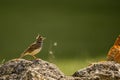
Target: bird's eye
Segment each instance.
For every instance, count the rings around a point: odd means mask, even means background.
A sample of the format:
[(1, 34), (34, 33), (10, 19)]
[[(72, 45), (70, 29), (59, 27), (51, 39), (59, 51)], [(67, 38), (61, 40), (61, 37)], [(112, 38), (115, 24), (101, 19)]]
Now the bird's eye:
[(41, 41), (37, 42), (40, 43), (41, 43)]

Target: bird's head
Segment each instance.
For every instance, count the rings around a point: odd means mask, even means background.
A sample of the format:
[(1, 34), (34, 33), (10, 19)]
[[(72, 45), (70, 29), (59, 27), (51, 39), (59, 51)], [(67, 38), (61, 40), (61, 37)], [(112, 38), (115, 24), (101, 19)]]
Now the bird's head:
[(42, 42), (45, 38), (46, 40), (46, 38), (38, 34), (37, 38), (36, 36), (36, 41), (38, 42)]

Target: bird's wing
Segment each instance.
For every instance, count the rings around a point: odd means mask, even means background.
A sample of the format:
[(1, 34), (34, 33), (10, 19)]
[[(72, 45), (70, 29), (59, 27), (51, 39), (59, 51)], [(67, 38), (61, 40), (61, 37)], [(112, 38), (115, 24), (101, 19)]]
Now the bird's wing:
[(30, 45), (24, 52), (25, 53), (34, 51), (36, 48), (36, 43), (34, 43)]

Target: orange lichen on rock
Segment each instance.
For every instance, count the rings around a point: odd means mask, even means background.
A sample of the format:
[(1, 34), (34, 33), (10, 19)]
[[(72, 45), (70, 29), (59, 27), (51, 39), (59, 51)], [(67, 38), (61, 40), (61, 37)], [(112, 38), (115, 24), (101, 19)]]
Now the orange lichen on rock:
[(107, 60), (110, 61), (114, 61), (120, 63), (120, 35), (119, 35), (116, 40), (114, 44), (110, 49), (107, 56)]

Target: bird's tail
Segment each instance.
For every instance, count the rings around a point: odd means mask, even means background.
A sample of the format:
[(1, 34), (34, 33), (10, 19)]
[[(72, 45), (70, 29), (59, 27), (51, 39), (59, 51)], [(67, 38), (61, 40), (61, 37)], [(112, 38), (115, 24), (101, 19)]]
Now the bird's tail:
[(19, 58), (21, 58), (25, 56), (25, 54), (23, 52)]

